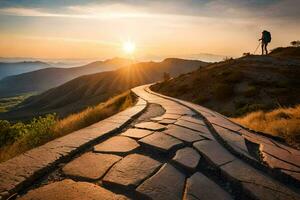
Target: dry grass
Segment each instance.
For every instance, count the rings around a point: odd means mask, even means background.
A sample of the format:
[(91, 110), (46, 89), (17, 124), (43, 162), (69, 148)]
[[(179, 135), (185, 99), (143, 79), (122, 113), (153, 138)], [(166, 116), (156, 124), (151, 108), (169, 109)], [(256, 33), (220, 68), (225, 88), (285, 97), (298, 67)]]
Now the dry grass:
[(79, 113), (74, 114), (70, 115), (67, 117), (58, 121), (54, 129), (54, 134), (57, 135), (63, 135), (88, 126), (92, 124), (102, 120), (131, 106), (135, 103), (135, 99), (132, 93), (128, 92), (126, 92), (122, 94), (112, 98), (107, 101), (103, 103), (101, 103), (94, 107), (90, 107)]
[(254, 130), (266, 133), (271, 135), (280, 137), (284, 139), (287, 143), (295, 147), (300, 148), (300, 104), (295, 107), (289, 108), (281, 108), (268, 112), (259, 111), (251, 113), (239, 118), (233, 118), (234, 121), (244, 126)]
[(18, 131), (27, 133), (25, 134), (21, 134), (15, 141), (4, 146), (0, 148), (0, 162), (5, 161), (26, 151), (46, 143), (54, 139), (68, 134), (72, 132), (88, 126), (92, 124), (102, 120), (115, 114), (125, 109), (134, 105), (136, 100), (134, 94), (128, 91), (112, 98), (105, 102), (93, 107), (90, 107), (78, 113), (70, 115), (67, 117), (59, 120), (54, 118), (53, 115), (49, 115), (44, 118), (39, 118), (35, 123), (27, 124), (22, 124), (18, 130)]

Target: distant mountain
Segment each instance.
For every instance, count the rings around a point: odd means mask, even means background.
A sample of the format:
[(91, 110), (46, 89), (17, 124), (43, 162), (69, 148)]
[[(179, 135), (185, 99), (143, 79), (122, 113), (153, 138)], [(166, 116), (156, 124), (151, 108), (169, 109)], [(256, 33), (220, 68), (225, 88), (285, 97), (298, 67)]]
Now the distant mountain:
[(78, 67), (66, 68), (59, 68), (53, 67), (42, 69), (21, 74), (7, 77), (1, 80), (0, 81), (0, 97), (14, 95), (22, 93), (33, 92), (41, 92), (64, 83), (72, 79), (82, 75), (91, 74), (104, 71), (108, 71), (112, 70), (132, 64), (132, 60), (124, 59), (120, 58), (108, 59), (110, 60), (92, 62), (92, 63)]
[(21, 62), (16, 62), (12, 63), (6, 62), (0, 62), (0, 80), (5, 77), (13, 75), (15, 75), (28, 72), (45, 68), (51, 67), (52, 66), (47, 63), (38, 61), (25, 61)]
[(185, 74), (173, 79), (153, 85), (152, 89), (157, 92), (199, 104), (205, 106), (228, 116), (233, 117), (240, 116), (258, 110), (267, 110), (282, 107), (289, 107), (300, 104), (300, 48), (290, 47), (286, 48), (279, 48), (275, 49), (267, 56), (258, 56), (252, 55), (243, 57), (236, 59), (230, 59), (222, 62), (210, 64), (191, 73)]
[(55, 112), (59, 114), (59, 116), (64, 116), (81, 110), (89, 106), (105, 101), (111, 97), (136, 86), (157, 81), (162, 80), (164, 72), (167, 72), (174, 77), (184, 73), (190, 72), (199, 68), (200, 67), (207, 65), (207, 63), (200, 61), (170, 58), (160, 62), (143, 62), (139, 63), (113, 71), (103, 72), (90, 75), (87, 75), (76, 78), (60, 86), (51, 89), (39, 95), (27, 99), (22, 106), (8, 113), (0, 114), (0, 118), (9, 119), (25, 119), (37, 115), (42, 115), (42, 114)]

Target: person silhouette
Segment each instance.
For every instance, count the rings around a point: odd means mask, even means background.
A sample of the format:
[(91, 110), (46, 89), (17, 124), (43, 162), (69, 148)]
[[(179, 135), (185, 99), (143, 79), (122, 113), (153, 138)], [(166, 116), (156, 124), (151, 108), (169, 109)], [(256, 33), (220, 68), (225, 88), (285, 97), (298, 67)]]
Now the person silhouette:
[(267, 47), (268, 45), (271, 41), (271, 33), (265, 30), (262, 32), (262, 37), (258, 40), (261, 41), (262, 55), (264, 55), (264, 51), (267, 56), (268, 52)]

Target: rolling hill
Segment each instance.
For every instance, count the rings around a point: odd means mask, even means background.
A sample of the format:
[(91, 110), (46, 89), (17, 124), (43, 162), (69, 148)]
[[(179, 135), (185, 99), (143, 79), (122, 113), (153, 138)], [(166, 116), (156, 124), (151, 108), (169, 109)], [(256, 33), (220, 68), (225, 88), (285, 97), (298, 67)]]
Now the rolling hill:
[(237, 117), (256, 110), (268, 110), (280, 107), (286, 107), (293, 106), (300, 103), (300, 48), (290, 47), (286, 48), (280, 48), (273, 50), (271, 54), (267, 56), (258, 56), (252, 55), (208, 65), (193, 72), (185, 74), (173, 79), (153, 85), (152, 89), (157, 92), (167, 95), (197, 103), (222, 113), (231, 117)]
[(82, 75), (91, 74), (104, 71), (108, 71), (132, 64), (131, 60), (119, 58), (109, 59), (110, 60), (92, 62), (92, 63), (78, 67), (66, 68), (56, 68), (54, 67), (42, 69), (21, 74), (7, 77), (1, 80), (0, 81), (0, 97), (7, 96), (17, 95), (18, 94), (32, 92), (41, 92), (64, 83), (72, 79)]
[(0, 80), (4, 78), (5, 77), (15, 75), (32, 71), (46, 68), (51, 67), (51, 65), (47, 63), (38, 61), (25, 61), (23, 62), (16, 62), (12, 63), (6, 62), (0, 62)]
[(168, 72), (172, 76), (177, 76), (183, 73), (190, 72), (197, 69), (201, 66), (207, 65), (207, 63), (201, 61), (177, 59), (173, 58), (168, 58), (161, 62), (143, 62), (139, 63), (113, 71), (103, 72), (89, 75), (85, 75), (74, 79), (64, 84), (46, 91), (39, 95), (31, 97), (24, 102), (20, 107), (9, 112), (0, 114), (0, 118), (5, 119), (26, 119), (38, 115), (55, 112), (61, 117), (81, 110), (89, 106), (97, 104), (106, 100), (131, 88), (143, 84), (150, 83), (163, 79), (163, 72)]

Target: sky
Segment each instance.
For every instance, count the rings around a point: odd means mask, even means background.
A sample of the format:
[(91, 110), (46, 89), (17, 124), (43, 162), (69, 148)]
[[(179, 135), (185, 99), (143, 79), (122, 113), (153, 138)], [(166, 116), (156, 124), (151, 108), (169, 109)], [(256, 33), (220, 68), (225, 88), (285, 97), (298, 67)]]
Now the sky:
[[(124, 57), (129, 56), (138, 59), (153, 59), (167, 57), (189, 57), (204, 53), (237, 57), (246, 52), (253, 52), (257, 46), (262, 30), (269, 30), (272, 35), (271, 49), (280, 46), (288, 46), (291, 40), (300, 40), (299, 12), (300, 0), (164, 0), (160, 1), (156, 0), (63, 0), (0, 0), (0, 57), (25, 57), (59, 59), (78, 59)], [(122, 47), (128, 41), (135, 44), (135, 51), (131, 54), (126, 53)]]

